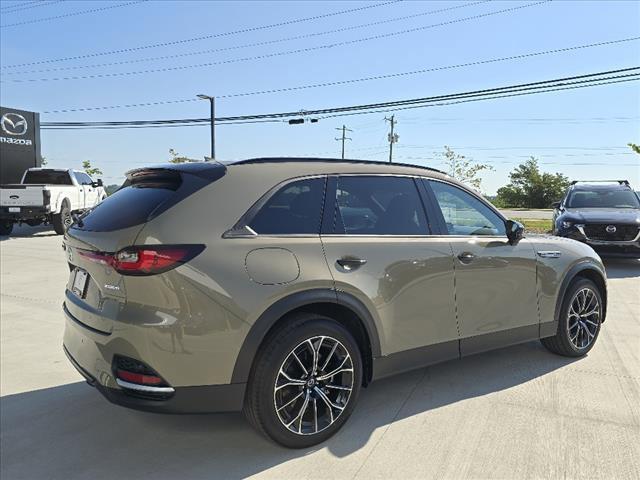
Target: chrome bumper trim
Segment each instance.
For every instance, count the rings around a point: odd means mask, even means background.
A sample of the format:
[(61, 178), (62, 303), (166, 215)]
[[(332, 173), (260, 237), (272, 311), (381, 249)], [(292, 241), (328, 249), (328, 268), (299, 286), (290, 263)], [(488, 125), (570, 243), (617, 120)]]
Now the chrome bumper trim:
[(131, 383), (120, 379), (116, 378), (116, 382), (120, 387), (128, 389), (133, 390), (150, 393), (173, 393), (175, 392), (174, 388), (170, 387), (156, 387)]

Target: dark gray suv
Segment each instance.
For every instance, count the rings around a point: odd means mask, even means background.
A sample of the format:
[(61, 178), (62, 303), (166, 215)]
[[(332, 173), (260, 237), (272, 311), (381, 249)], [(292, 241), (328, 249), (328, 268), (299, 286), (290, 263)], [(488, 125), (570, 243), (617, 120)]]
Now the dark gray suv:
[(555, 237), (526, 237), (519, 223), (505, 219), (494, 207), (475, 192), (437, 170), (412, 166), (371, 162), (292, 158), (248, 160), (226, 165), (210, 162), (142, 168), (129, 172), (122, 188), (80, 219), (66, 232), (65, 245), (70, 271), (64, 306), (67, 319), (63, 347), (74, 366), (111, 401), (128, 407), (159, 412), (218, 412), (242, 410), (257, 429), (287, 447), (306, 447), (327, 439), (346, 422), (364, 385), (395, 373), (537, 338), (553, 353), (581, 357), (593, 347), (606, 313), (606, 278), (601, 260), (588, 245)]

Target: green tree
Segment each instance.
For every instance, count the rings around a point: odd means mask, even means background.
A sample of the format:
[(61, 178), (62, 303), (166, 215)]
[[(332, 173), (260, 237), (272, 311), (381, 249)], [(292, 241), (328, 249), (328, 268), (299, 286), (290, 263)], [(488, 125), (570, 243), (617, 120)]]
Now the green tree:
[(104, 174), (103, 173), (100, 168), (96, 167), (92, 167), (90, 160), (86, 160), (82, 162), (82, 167), (87, 174), (91, 176), (100, 175)]
[(565, 175), (558, 173), (553, 174), (541, 172), (538, 165), (538, 160), (533, 156), (510, 172), (510, 183), (497, 191), (498, 203), (505, 206), (527, 208), (549, 208), (552, 202), (559, 200), (566, 190), (570, 183)]
[(196, 162), (199, 160), (192, 159), (185, 156), (183, 156), (179, 154), (172, 148), (170, 148), (169, 151), (171, 158), (169, 159), (169, 163), (185, 163)]
[(455, 153), (449, 146), (445, 146), (445, 152), (438, 154), (443, 158), (448, 171), (451, 176), (459, 181), (470, 185), (479, 190), (481, 185), (480, 173), (484, 170), (494, 170), (492, 166), (476, 162), (469, 158), (461, 154)]
[(640, 154), (640, 145), (639, 145), (632, 143), (628, 143), (628, 145), (635, 153)]

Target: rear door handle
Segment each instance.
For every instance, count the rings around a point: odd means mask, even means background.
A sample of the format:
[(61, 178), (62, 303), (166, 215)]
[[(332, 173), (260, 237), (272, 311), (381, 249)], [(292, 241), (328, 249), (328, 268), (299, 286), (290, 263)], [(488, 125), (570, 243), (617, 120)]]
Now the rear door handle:
[(470, 252), (463, 252), (458, 255), (458, 259), (463, 263), (468, 263), (472, 262), (475, 258), (474, 254)]
[(349, 272), (357, 269), (363, 265), (368, 261), (365, 259), (350, 257), (346, 257), (337, 260), (336, 263), (346, 271)]

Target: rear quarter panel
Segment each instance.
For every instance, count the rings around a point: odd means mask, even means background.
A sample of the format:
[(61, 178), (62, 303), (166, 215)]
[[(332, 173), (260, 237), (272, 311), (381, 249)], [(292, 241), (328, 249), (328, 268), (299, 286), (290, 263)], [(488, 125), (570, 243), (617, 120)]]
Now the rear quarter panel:
[[(178, 386), (230, 383), (238, 354), (251, 327), (265, 310), (280, 299), (297, 292), (317, 288), (334, 288), (318, 236), (260, 236), (249, 238), (223, 238), (223, 234), (265, 193), (281, 179), (282, 174), (251, 175), (243, 178), (231, 168), (229, 173), (210, 186), (202, 189), (146, 224), (136, 239), (137, 245), (168, 244), (205, 244), (205, 250), (187, 264), (164, 274), (150, 277), (124, 277), (127, 295), (127, 307), (138, 325), (144, 324), (151, 347), (147, 353), (153, 357), (153, 366), (166, 375), (167, 380)], [(247, 269), (247, 258), (250, 253), (264, 248), (274, 252), (272, 269), (275, 282), (253, 279)], [(295, 276), (281, 269), (282, 252), (290, 252), (300, 268)], [(189, 354), (181, 354), (176, 335)], [(270, 260), (261, 257), (261, 262)]]

